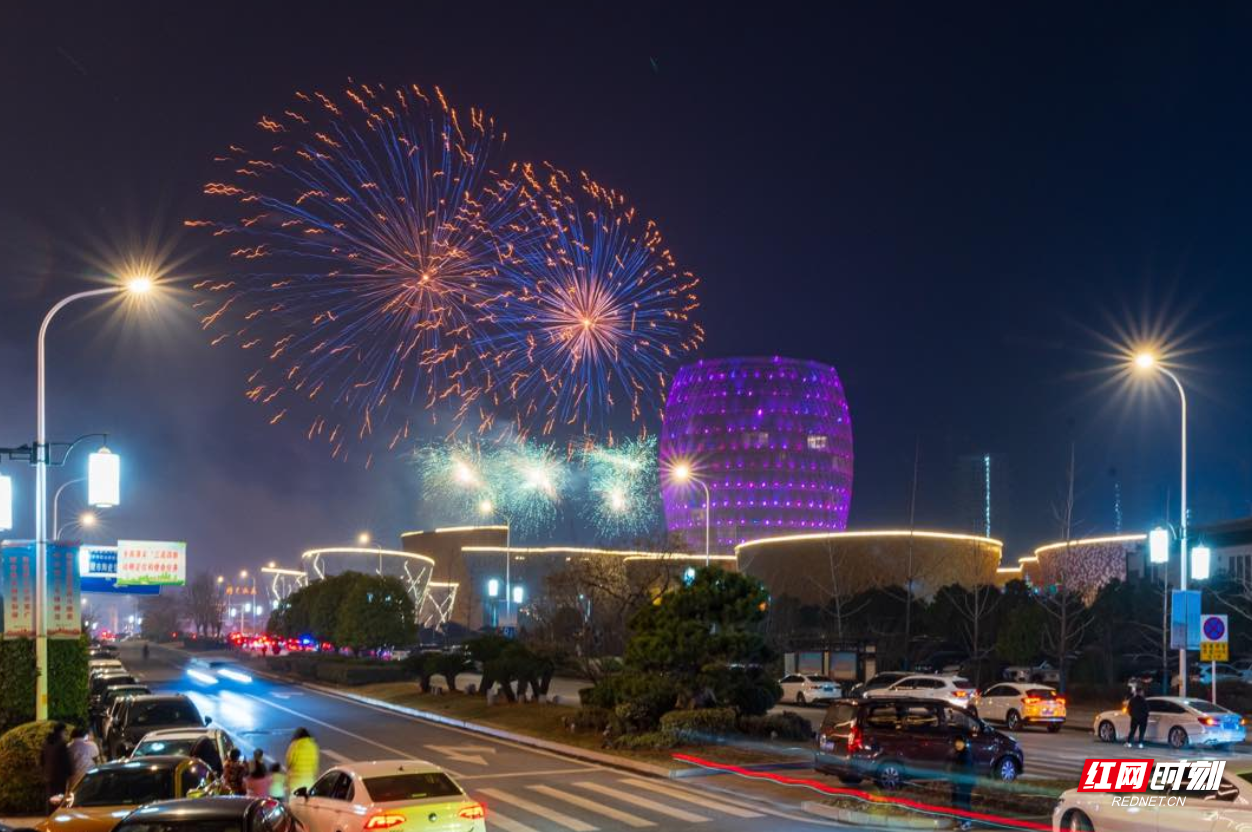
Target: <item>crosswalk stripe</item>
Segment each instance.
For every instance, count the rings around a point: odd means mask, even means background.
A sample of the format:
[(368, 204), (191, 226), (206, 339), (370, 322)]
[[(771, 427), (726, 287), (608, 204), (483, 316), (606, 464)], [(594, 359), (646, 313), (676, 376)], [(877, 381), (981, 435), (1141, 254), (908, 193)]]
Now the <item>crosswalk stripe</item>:
[(539, 832), (536, 829), (493, 810), (488, 811), (489, 822), (492, 828), (498, 828), (510, 832)]
[(661, 814), (691, 823), (698, 823), (710, 821), (708, 817), (672, 807), (638, 795), (620, 791), (599, 783), (587, 781), (574, 783), (578, 786)]
[(621, 823), (637, 828), (656, 826), (654, 822), (620, 810), (613, 808), (575, 794), (544, 785), (530, 785), (530, 789), (554, 798), (565, 801), (582, 809), (603, 815)]
[(735, 817), (746, 818), (755, 818), (764, 817), (762, 813), (739, 807), (732, 804), (680, 790), (672, 789), (662, 785), (644, 780), (630, 778), (621, 781), (631, 786), (647, 789), (671, 798), (718, 811)]
[(498, 801), (516, 806), (524, 811), (540, 816), (551, 822), (569, 829), (573, 832), (596, 832), (597, 828), (578, 819), (535, 803), (526, 799), (498, 789), (482, 789), (481, 793)]

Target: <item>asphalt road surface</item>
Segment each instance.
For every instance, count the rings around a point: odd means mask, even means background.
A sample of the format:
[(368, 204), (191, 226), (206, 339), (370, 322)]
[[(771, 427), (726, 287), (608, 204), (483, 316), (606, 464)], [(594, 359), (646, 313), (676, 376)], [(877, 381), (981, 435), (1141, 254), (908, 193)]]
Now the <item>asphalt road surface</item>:
[(829, 830), (834, 825), (800, 813), (798, 805), (809, 793), (781, 800), (730, 774), (668, 781), (592, 764), (432, 723), (297, 686), (257, 678), (250, 684), (224, 682), (208, 687), (189, 678), (184, 671), (188, 657), (176, 651), (155, 648), (145, 664), (137, 649), (125, 648), (121, 659), (156, 690), (187, 693), (216, 725), (228, 731), (247, 752), (256, 747), (281, 761), (292, 732), (301, 725), (309, 729), (320, 744), (323, 768), (350, 761), (407, 758), (421, 758), (441, 765), (488, 808), (488, 829), (508, 832), (587, 832), (623, 830), (685, 830), (694, 825), (713, 830)]

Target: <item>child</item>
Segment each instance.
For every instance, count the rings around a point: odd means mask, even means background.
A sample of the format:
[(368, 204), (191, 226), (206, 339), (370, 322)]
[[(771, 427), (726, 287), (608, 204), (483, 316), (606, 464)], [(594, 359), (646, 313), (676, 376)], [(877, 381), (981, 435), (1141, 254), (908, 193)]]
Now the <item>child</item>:
[(285, 800), (287, 796), (286, 793), (286, 779), (280, 764), (276, 762), (270, 766), (270, 789), (269, 796), (279, 800)]
[(267, 798), (271, 796), (272, 780), (271, 774), (264, 761), (264, 751), (258, 748), (254, 752), (248, 774), (245, 780), (245, 791), (247, 796)]

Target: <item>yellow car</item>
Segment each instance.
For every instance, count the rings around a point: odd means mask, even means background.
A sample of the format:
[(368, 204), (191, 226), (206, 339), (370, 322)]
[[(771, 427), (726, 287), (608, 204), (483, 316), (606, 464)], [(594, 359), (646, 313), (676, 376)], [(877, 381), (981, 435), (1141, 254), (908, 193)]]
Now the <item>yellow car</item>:
[(151, 802), (190, 797), (200, 797), (215, 793), (219, 787), (209, 766), (198, 759), (182, 756), (154, 756), (130, 761), (120, 761), (97, 766), (87, 771), (58, 802), (56, 811), (36, 827), (41, 832), (109, 832), (135, 808)]

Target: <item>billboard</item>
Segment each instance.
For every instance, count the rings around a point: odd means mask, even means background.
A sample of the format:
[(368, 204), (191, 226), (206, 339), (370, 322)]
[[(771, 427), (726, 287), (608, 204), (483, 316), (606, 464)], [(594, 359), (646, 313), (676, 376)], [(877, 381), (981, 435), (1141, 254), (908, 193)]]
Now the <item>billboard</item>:
[(2, 569), (4, 638), (27, 638), (35, 636), (35, 547), (33, 542), (4, 541), (0, 548), (0, 569)]
[(132, 595), (158, 595), (161, 588), (157, 585), (135, 585), (118, 587), (116, 583), (117, 573), (117, 546), (83, 545), (79, 550), (79, 566), (81, 578), (81, 593), (102, 593)]
[(170, 585), (180, 586), (185, 584), (186, 562), (186, 542), (120, 540), (118, 544), (116, 585), (120, 587), (135, 585), (161, 586)]

